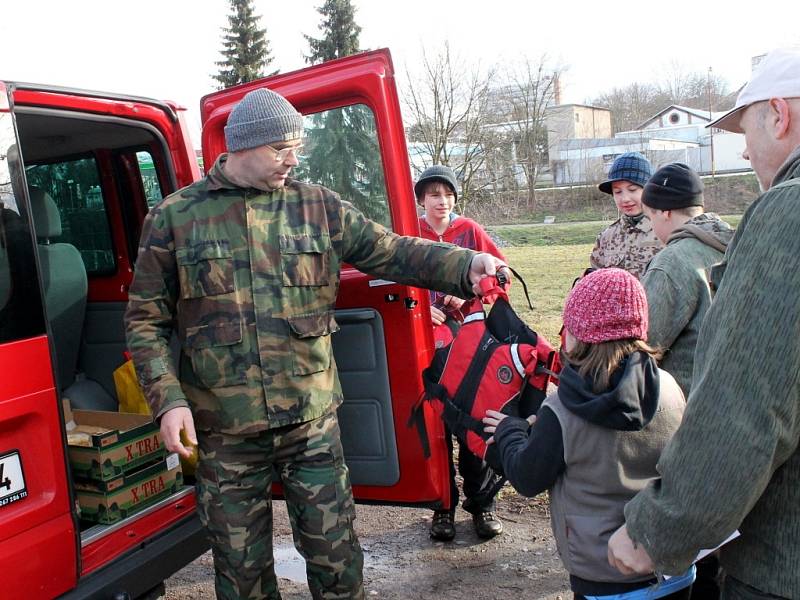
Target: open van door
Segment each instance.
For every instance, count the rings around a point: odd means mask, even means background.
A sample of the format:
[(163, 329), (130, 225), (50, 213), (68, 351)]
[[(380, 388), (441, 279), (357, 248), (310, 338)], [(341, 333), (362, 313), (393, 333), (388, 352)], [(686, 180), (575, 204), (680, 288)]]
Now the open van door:
[(115, 515), (102, 521), (87, 519), (86, 507), (80, 505), (78, 485), (62, 407), (65, 399), (75, 408), (115, 413), (118, 407), (112, 372), (122, 363), (125, 346), (123, 317), (142, 220), (150, 207), (167, 194), (195, 180), (200, 174), (179, 107), (151, 99), (24, 83), (0, 82), (0, 564), (4, 568), (0, 598), (14, 600), (140, 597), (162, 587), (163, 581), (209, 547), (195, 510), (194, 487), (175, 484), (138, 506), (110, 504), (107, 509)]
[[(345, 399), (339, 411), (342, 440), (356, 499), (363, 501), (434, 505), (449, 499), (449, 478), (442, 423), (430, 413), (425, 413), (432, 455), (426, 459), (416, 430), (406, 426), (412, 407), (422, 394), (421, 371), (432, 359), (433, 346), (428, 297), (424, 290), (372, 278), (349, 266), (343, 268), (335, 318), (341, 328), (332, 339)], [(292, 176), (329, 187), (361, 209), (366, 215), (402, 235), (419, 235), (408, 157), (392, 62), (387, 49), (347, 57), (210, 94), (200, 101), (203, 126), (202, 149), (206, 170), (225, 149), (224, 128), (231, 110), (247, 92), (265, 86), (283, 95), (305, 116), (305, 156)], [(341, 159), (352, 164), (348, 174), (342, 177)], [(332, 168), (333, 159), (339, 159), (340, 168)]]
[[(44, 312), (37, 271), (31, 216), (25, 197), (21, 158), (15, 123), (9, 104), (5, 85), (0, 81), (0, 563), (4, 572), (3, 597), (12, 597), (21, 592), (31, 597), (53, 597), (75, 584), (77, 558), (76, 535), (69, 495), (60, 411), (56, 402)], [(60, 561), (52, 561), (52, 556), (60, 556)], [(19, 590), (25, 584), (28, 590)]]

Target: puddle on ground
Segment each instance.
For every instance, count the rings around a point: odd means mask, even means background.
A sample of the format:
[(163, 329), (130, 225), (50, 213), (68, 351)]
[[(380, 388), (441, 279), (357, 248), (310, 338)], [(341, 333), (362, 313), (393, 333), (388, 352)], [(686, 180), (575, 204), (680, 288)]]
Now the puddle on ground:
[[(305, 561), (295, 548), (293, 544), (281, 544), (274, 546), (273, 552), (274, 554), (276, 576), (280, 578), (287, 579), (294, 582), (303, 583), (307, 582), (306, 573)], [(378, 568), (382, 567), (385, 561), (374, 555), (367, 548), (363, 548), (364, 554), (364, 568)]]
[(306, 574), (305, 561), (295, 548), (293, 544), (287, 545), (278, 545), (274, 547), (275, 570), (277, 577), (287, 579), (300, 583), (305, 583), (307, 579)]

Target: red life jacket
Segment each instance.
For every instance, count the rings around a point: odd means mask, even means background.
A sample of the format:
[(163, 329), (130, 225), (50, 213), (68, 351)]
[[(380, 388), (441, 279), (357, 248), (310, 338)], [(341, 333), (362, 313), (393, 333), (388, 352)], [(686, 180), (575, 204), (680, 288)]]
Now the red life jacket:
[(495, 446), (486, 446), (486, 440), (491, 436), (483, 431), (482, 419), (489, 408), (511, 415), (525, 417), (536, 413), (545, 397), (548, 383), (556, 378), (557, 352), (543, 336), (539, 336), (518, 317), (508, 302), (507, 283), (499, 283), (493, 278), (486, 278), (481, 283), (484, 293), (484, 301), (495, 301), (487, 315), (481, 310), (469, 314), (450, 345), (436, 351), (430, 366), (422, 372), (425, 392), (411, 419), (417, 424), (424, 447), (429, 452), (427, 437), (421, 415), (422, 403), (427, 401), (461, 443), (477, 456), (484, 460), (497, 472), (501, 471), (499, 458)]

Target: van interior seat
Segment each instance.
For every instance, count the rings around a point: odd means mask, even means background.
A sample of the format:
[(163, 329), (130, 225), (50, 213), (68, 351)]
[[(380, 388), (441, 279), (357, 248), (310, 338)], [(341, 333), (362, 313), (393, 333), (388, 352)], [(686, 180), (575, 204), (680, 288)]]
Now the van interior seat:
[(88, 278), (83, 260), (77, 248), (71, 244), (51, 241), (62, 234), (61, 216), (55, 202), (50, 195), (38, 187), (30, 186), (29, 190), (40, 265), (44, 287), (45, 303), (55, 354), (56, 384), (63, 397), (68, 397), (73, 408), (104, 410), (117, 410), (117, 401), (106, 392), (98, 383), (83, 377), (77, 371), (81, 338), (85, 315), (88, 289)]

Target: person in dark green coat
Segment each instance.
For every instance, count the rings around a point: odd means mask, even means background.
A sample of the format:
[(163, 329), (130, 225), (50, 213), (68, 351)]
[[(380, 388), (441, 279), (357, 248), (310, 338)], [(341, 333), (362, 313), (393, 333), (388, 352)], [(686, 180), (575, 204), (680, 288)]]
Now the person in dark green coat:
[(653, 571), (674, 575), (684, 571), (702, 548), (714, 548), (738, 529), (741, 535), (721, 548), (720, 560), (726, 576), (722, 592), (722, 599), (800, 598), (800, 234), (800, 48), (776, 50), (764, 58), (738, 96), (735, 108), (711, 126), (745, 134), (745, 158), (749, 158), (764, 193), (748, 208), (726, 251), (724, 262), (712, 270), (712, 280), (718, 289), (699, 333), (691, 391), (682, 423), (659, 460), (660, 481), (637, 494), (625, 508), (626, 525), (615, 532), (608, 544), (609, 562), (623, 573)]
[(641, 281), (648, 298), (650, 328), (647, 342), (665, 353), (658, 365), (675, 377), (685, 396), (689, 395), (697, 336), (706, 313), (711, 304), (712, 296), (708, 278), (711, 267), (722, 261), (725, 250), (733, 235), (733, 228), (714, 214), (704, 212), (703, 184), (696, 172), (684, 163), (672, 163), (659, 168), (644, 187), (642, 199), (644, 213), (650, 218), (654, 232), (666, 246), (650, 262)]

